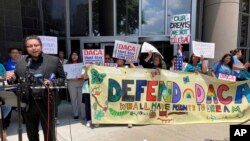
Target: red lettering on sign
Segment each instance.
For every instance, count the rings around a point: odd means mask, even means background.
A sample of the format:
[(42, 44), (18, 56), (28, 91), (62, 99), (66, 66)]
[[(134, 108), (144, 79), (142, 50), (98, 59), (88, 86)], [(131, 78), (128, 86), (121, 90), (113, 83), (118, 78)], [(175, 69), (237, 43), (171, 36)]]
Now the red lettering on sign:
[(134, 46), (130, 45), (118, 44), (118, 49), (122, 50), (126, 50), (135, 52), (136, 50)]
[(102, 50), (84, 50), (84, 55), (103, 55), (103, 54)]

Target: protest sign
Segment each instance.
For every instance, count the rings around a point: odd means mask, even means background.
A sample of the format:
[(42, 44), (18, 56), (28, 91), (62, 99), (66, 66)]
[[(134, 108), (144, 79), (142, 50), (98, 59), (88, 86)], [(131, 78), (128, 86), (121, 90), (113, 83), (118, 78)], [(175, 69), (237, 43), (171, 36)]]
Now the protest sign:
[(94, 65), (89, 68), (88, 73), (90, 86), (92, 122), (96, 124), (176, 124), (199, 123), (242, 122), (248, 120), (250, 113), (250, 81), (230, 82), (217, 79), (213, 77), (201, 74), (177, 72), (173, 72), (165, 70), (145, 69), (131, 69), (95, 66)]
[(42, 47), (43, 53), (50, 54), (57, 54), (58, 52), (58, 50), (57, 37), (47, 36), (39, 36), (39, 37), (41, 40), (43, 48)]
[(83, 70), (83, 65), (82, 63), (78, 63), (76, 64), (67, 64), (63, 65), (64, 71), (65, 72), (67, 73), (67, 79), (70, 79), (81, 78), (82, 68)]
[(141, 45), (137, 44), (130, 43), (116, 40), (115, 43), (113, 54), (113, 57), (116, 58), (127, 60), (130, 59), (133, 61), (137, 61), (137, 60), (139, 53)]
[(102, 66), (104, 65), (104, 49), (84, 49), (83, 52), (83, 63), (86, 64), (94, 64)]
[(117, 67), (117, 63), (104, 63), (104, 66), (113, 67)]
[(236, 77), (232, 75), (229, 75), (220, 73), (219, 76), (219, 78), (217, 79), (224, 80), (234, 82), (236, 82)]
[(193, 54), (194, 52), (195, 56), (199, 56), (203, 55), (205, 59), (206, 58), (214, 58), (215, 47), (215, 43), (210, 43), (202, 42), (192, 41)]
[(142, 46), (141, 52), (144, 53), (146, 53), (150, 51), (154, 53), (157, 53), (163, 58), (162, 54), (152, 45), (146, 42), (144, 42)]
[(189, 44), (190, 40), (190, 31), (191, 23), (190, 14), (178, 14), (180, 15), (175, 15), (171, 16), (170, 25), (170, 43), (173, 44)]

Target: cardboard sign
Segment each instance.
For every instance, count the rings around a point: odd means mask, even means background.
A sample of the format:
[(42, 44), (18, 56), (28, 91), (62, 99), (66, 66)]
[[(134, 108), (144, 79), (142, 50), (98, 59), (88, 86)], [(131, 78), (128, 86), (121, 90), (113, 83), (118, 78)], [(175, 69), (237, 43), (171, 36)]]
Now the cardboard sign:
[(116, 40), (115, 43), (113, 54), (113, 57), (116, 58), (127, 60), (130, 59), (133, 61), (137, 61), (138, 55), (139, 55), (140, 47), (142, 47), (138, 44), (136, 44), (120, 41)]
[(214, 58), (215, 47), (215, 43), (210, 43), (200, 42), (192, 41), (193, 52), (196, 56), (200, 56), (203, 55), (205, 59), (206, 58)]
[(178, 15), (174, 15), (171, 17), (170, 26), (170, 43), (173, 44), (189, 44), (190, 42), (190, 31), (191, 23), (190, 14), (180, 14)]
[(229, 75), (220, 73), (219, 76), (219, 78), (217, 79), (224, 80), (234, 82), (236, 82), (236, 77), (232, 75)]
[(47, 36), (39, 36), (39, 37), (41, 40), (43, 48), (43, 53), (50, 54), (57, 54), (58, 52), (58, 50), (57, 37)]
[(75, 64), (67, 64), (63, 65), (64, 71), (65, 72), (67, 72), (67, 79), (70, 79), (81, 78), (81, 76), (83, 65), (82, 63), (79, 63)]
[(141, 52), (144, 53), (146, 53), (150, 51), (154, 53), (157, 53), (163, 58), (162, 54), (156, 49), (157, 48), (152, 45), (146, 42), (144, 42), (142, 46)]
[(111, 67), (117, 67), (117, 63), (104, 63), (104, 66)]
[(88, 50), (83, 50), (83, 63), (86, 64), (95, 64), (101, 66), (105, 65), (104, 64), (104, 58), (105, 52), (104, 54), (104, 49), (86, 49)]

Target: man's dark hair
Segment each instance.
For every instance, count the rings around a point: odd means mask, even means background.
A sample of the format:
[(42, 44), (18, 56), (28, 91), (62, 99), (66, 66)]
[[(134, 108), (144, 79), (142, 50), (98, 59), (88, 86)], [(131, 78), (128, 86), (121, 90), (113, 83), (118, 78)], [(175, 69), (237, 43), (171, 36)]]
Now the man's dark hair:
[(12, 50), (16, 50), (19, 51), (21, 49), (17, 48), (10, 48), (9, 51), (10, 54)]
[(42, 47), (42, 43), (40, 38), (36, 35), (30, 35), (32, 36), (27, 36), (24, 40), (24, 45), (26, 46), (27, 41), (33, 39), (37, 40)]

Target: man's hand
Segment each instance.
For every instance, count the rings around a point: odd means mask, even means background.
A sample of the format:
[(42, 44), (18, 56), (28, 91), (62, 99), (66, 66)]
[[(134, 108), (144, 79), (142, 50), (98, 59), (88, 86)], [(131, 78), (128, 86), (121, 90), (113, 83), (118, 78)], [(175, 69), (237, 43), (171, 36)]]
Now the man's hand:
[(52, 84), (52, 82), (50, 80), (46, 79), (44, 79), (44, 84), (48, 86), (51, 86)]
[(13, 79), (15, 79), (16, 78), (14, 72), (6, 72), (5, 78), (8, 80)]

